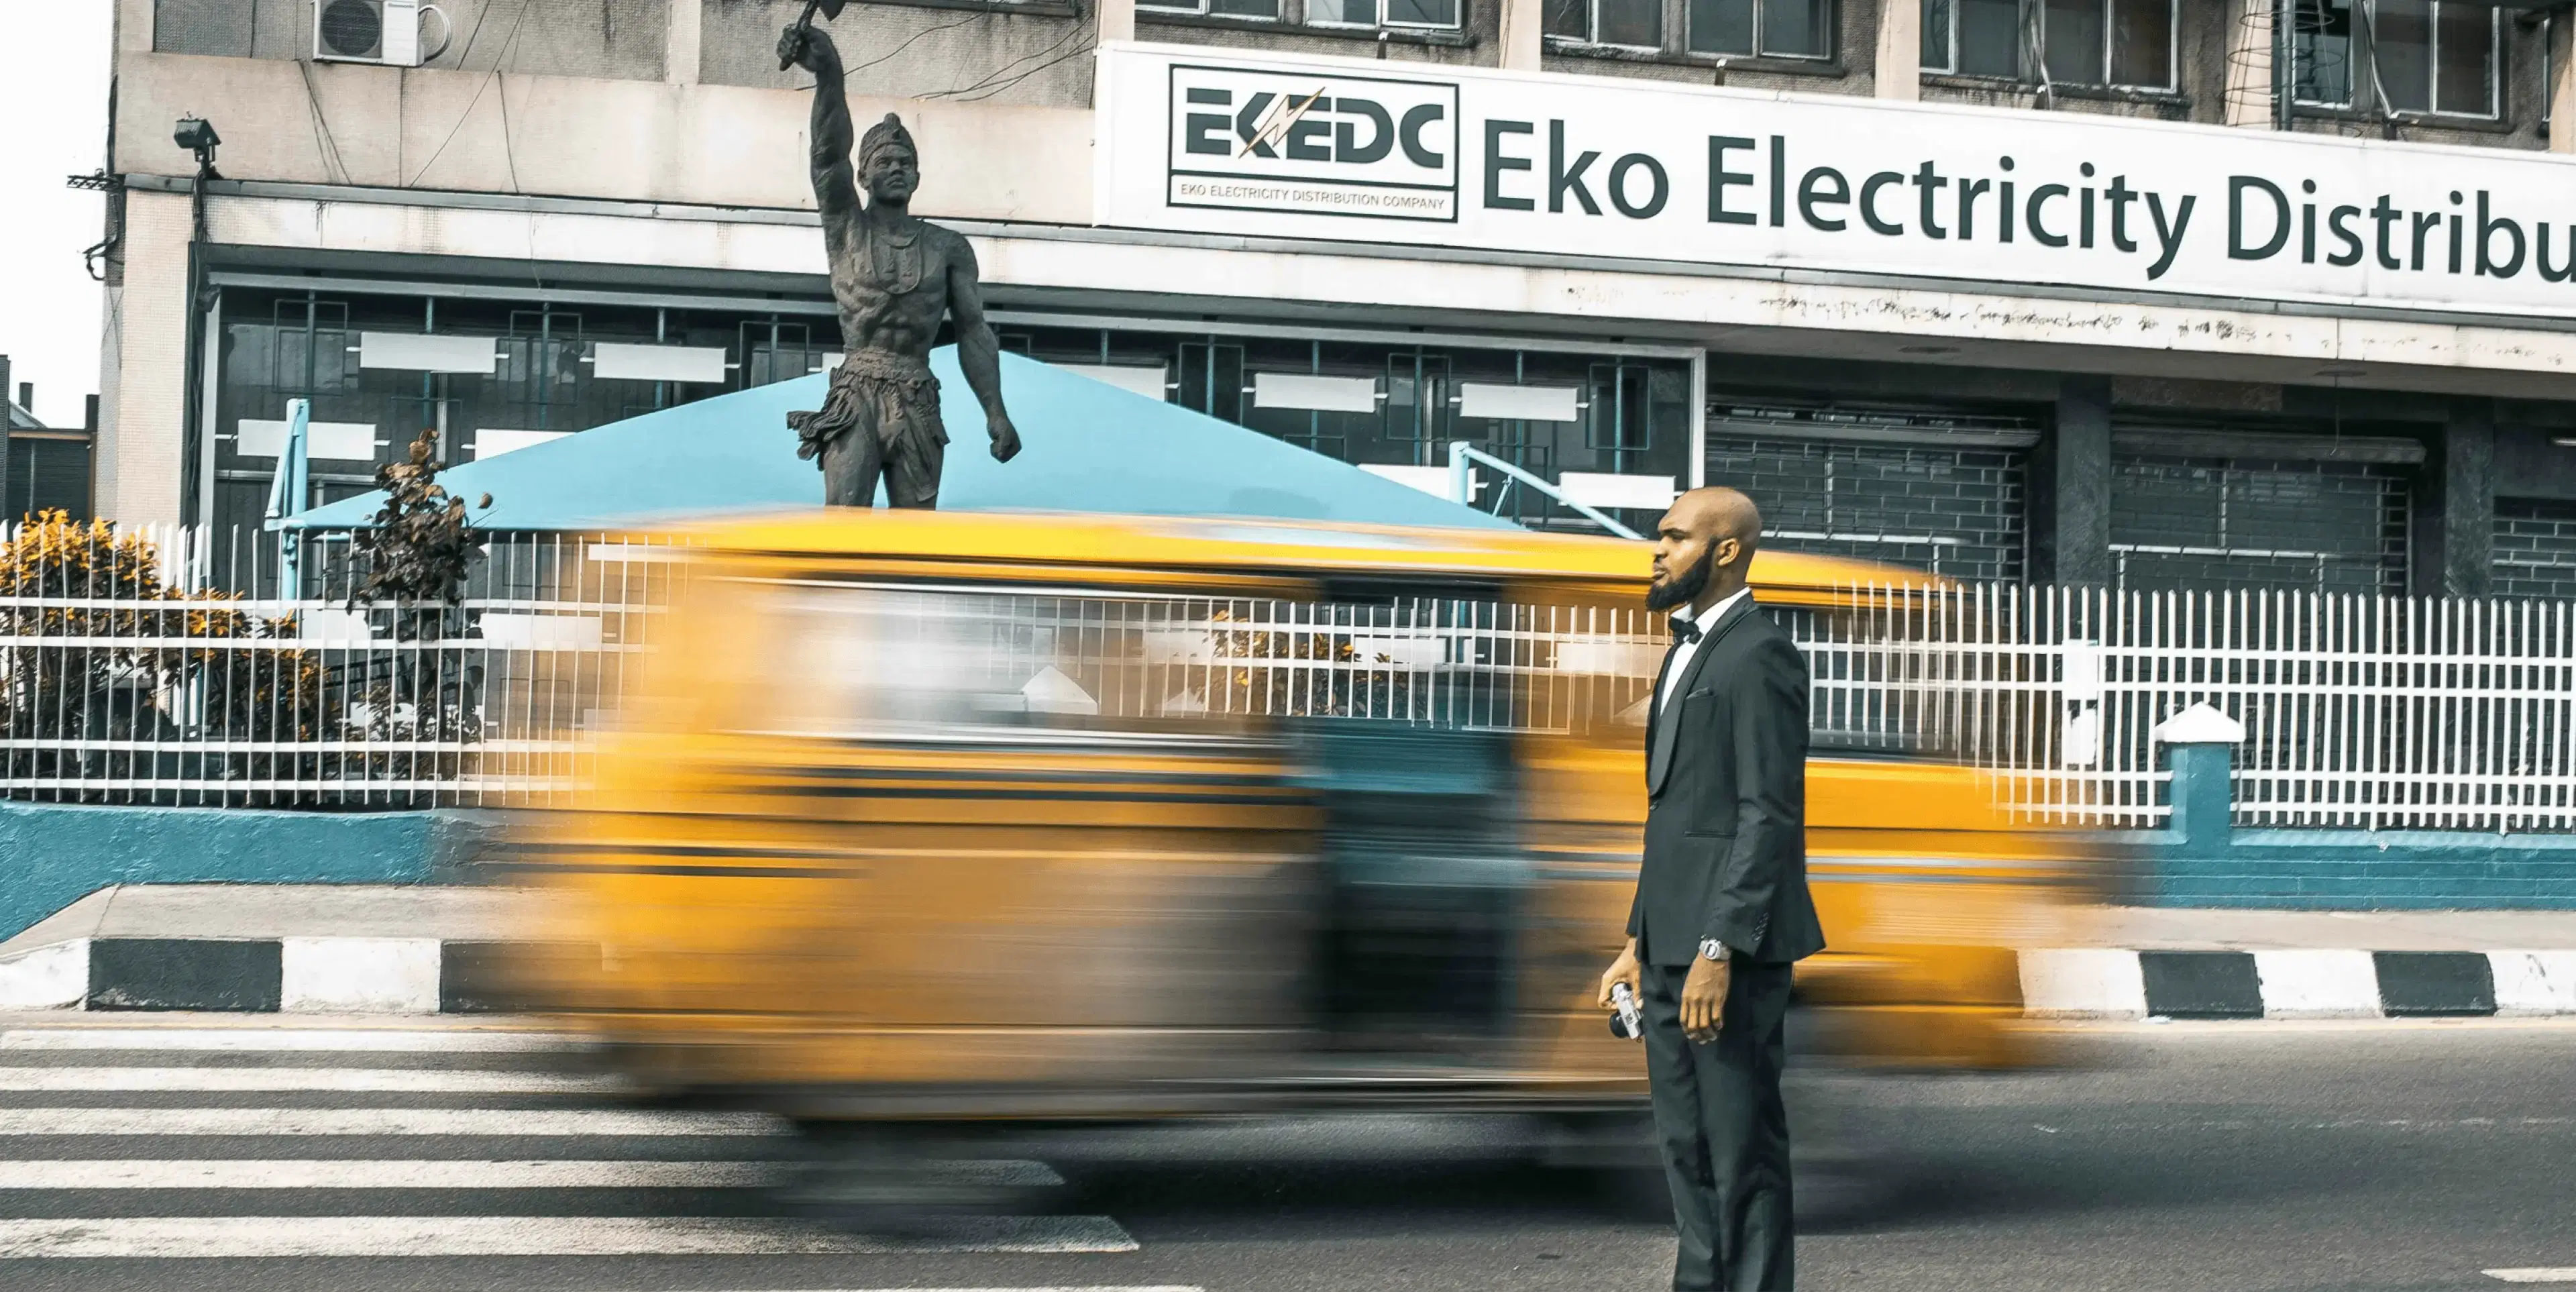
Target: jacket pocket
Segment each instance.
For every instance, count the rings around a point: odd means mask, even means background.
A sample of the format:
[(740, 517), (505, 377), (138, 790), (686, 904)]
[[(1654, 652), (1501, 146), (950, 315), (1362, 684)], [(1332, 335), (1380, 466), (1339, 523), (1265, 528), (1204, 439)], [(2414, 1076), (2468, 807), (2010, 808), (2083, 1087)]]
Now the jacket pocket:
[(1735, 836), (1735, 832), (1731, 830), (1720, 831), (1716, 830), (1685, 830), (1684, 838), (1731, 842)]

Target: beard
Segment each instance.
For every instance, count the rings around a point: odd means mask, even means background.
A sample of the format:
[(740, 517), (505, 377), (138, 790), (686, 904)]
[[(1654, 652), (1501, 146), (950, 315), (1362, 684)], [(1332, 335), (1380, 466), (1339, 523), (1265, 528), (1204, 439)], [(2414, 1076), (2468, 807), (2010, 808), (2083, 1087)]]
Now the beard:
[(1645, 598), (1646, 607), (1651, 611), (1663, 611), (1688, 603), (1704, 591), (1712, 576), (1716, 544), (1711, 543), (1699, 560), (1669, 582), (1650, 585)]

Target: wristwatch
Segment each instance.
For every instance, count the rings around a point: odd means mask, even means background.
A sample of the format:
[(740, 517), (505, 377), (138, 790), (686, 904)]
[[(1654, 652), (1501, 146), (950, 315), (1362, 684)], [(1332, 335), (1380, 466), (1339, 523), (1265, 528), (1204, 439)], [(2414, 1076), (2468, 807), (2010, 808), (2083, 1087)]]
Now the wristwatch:
[(1705, 938), (1699, 944), (1699, 953), (1702, 959), (1723, 963), (1730, 959), (1731, 951), (1727, 944), (1717, 938)]

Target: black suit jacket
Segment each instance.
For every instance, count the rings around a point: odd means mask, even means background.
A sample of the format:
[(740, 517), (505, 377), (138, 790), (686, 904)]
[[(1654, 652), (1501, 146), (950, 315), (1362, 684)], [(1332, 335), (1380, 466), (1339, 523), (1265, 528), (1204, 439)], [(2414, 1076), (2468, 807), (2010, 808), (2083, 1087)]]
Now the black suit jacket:
[(1803, 825), (1805, 761), (1808, 731), (1808, 676), (1803, 658), (1789, 637), (1746, 597), (1721, 616), (1672, 686), (1669, 704), (1649, 704), (1647, 782), (1649, 801), (1642, 870), (1628, 928), (1648, 963), (1679, 966), (1693, 959), (1702, 938), (1718, 938), (1747, 960), (1773, 963), (1794, 961), (1823, 949), (1824, 939), (1806, 882)]

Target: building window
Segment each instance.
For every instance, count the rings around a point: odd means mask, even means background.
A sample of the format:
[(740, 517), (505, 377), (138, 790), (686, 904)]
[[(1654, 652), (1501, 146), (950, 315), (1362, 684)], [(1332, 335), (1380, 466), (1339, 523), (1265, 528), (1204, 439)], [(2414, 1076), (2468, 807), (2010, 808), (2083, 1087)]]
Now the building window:
[(2442, 0), (2294, 0), (2292, 42), (2294, 98), (2301, 104), (2393, 113), (2495, 117), (2500, 40), (2499, 14), (2493, 5)]
[(2175, 0), (2044, 0), (2026, 10), (2017, 0), (1919, 0), (1923, 7), (1921, 59), (1923, 71), (2044, 83), (2170, 91), (2175, 85)]
[(1790, 58), (1825, 59), (1833, 54), (1833, 17), (1830, 0), (1689, 0), (1687, 14), (1688, 49), (1693, 53)]
[(1999, 409), (1869, 407), (1794, 402), (1768, 392), (1711, 393), (1708, 408), (1704, 480), (1752, 493), (1763, 510), (1765, 547), (1866, 559), (1979, 581), (2017, 581), (2024, 575), (2026, 531), (2025, 473), (2029, 446), (2040, 438), (2036, 423)]
[[(1460, 0), (1307, 0), (1307, 22), (1313, 25), (1382, 27), (1400, 29), (1454, 30), (1460, 26)], [(1242, 3), (1246, 0), (1208, 0), (1209, 3)]]
[(1176, 13), (1270, 21), (1279, 19), (1279, 0), (1137, 0), (1137, 9), (1165, 13)]
[(2492, 590), (2496, 596), (2576, 601), (2576, 502), (2557, 500), (2498, 498), (2493, 526), (2492, 563)]
[(2404, 594), (2407, 587), (2408, 481), (2401, 469), (2375, 464), (2206, 458), (2114, 452), (2110, 546), (2118, 585), (2124, 588), (2277, 588), (2340, 592)]
[(1544, 34), (1592, 44), (1660, 51), (1664, 47), (1662, 0), (1547, 0)]

